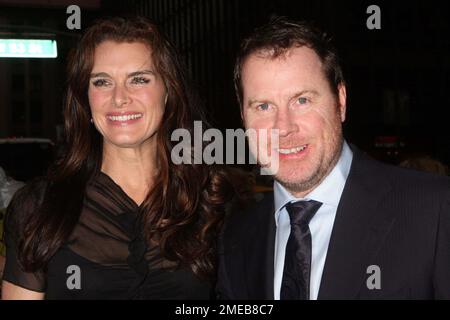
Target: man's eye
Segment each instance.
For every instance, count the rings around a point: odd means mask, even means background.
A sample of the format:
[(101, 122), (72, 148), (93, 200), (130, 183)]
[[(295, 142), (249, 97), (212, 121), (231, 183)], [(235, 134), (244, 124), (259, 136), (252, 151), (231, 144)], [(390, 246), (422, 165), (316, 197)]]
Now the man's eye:
[(298, 100), (298, 103), (302, 105), (307, 103), (308, 101), (308, 99), (304, 97), (300, 97)]
[(98, 79), (92, 82), (92, 84), (96, 87), (107, 86), (109, 83), (104, 79)]
[(144, 84), (149, 83), (150, 80), (144, 77), (135, 77), (132, 79), (132, 83), (135, 84)]
[(269, 105), (268, 103), (264, 103), (259, 105), (258, 104), (257, 109), (263, 111), (267, 111), (269, 109)]

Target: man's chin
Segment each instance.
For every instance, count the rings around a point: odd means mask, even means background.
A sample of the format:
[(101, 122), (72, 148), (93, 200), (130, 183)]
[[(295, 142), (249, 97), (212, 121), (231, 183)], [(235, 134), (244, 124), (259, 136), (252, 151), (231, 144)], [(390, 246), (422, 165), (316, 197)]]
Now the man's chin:
[(275, 180), (285, 187), (289, 191), (294, 194), (295, 193), (302, 193), (310, 190), (316, 183), (317, 177), (314, 175), (305, 176), (295, 175), (295, 173), (290, 174), (283, 174), (275, 175)]
[(301, 184), (305, 183), (315, 175), (310, 173), (317, 171), (309, 167), (307, 167), (300, 165), (295, 166), (291, 166), (288, 168), (280, 166), (279, 170), (275, 175), (275, 179), (281, 183), (292, 184)]
[(293, 186), (297, 185), (300, 186), (306, 184), (307, 184), (308, 180), (310, 180), (304, 177), (295, 177), (291, 176), (289, 177), (276, 175), (275, 178), (275, 180), (279, 182), (280, 184), (288, 186)]

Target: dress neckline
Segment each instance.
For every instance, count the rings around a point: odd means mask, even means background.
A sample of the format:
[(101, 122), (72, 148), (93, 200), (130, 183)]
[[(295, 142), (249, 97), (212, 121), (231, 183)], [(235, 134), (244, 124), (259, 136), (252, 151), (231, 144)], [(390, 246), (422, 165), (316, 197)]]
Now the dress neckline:
[(140, 205), (123, 190), (121, 186), (116, 183), (109, 175), (101, 171), (99, 171), (93, 178), (91, 184), (97, 191), (95, 193), (100, 193), (108, 199), (104, 200), (110, 201), (119, 206), (120, 208), (125, 209), (125, 208), (129, 211), (137, 212), (142, 206), (142, 204)]
[(112, 178), (107, 174), (102, 171), (100, 171), (100, 175), (102, 176), (109, 181), (112, 186), (116, 189), (118, 193), (122, 195), (133, 204), (136, 209), (140, 209), (141, 208), (144, 201), (140, 204), (139, 204), (131, 197), (123, 189), (120, 185), (115, 182), (113, 178)]

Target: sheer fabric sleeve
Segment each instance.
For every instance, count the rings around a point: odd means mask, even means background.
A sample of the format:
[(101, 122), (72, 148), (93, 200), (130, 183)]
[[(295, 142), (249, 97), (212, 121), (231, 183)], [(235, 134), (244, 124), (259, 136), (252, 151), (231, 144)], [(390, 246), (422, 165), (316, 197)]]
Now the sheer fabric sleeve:
[(32, 291), (44, 292), (46, 287), (46, 278), (43, 271), (29, 272), (24, 271), (19, 258), (19, 242), (24, 233), (24, 227), (28, 219), (36, 207), (42, 200), (45, 189), (45, 183), (42, 181), (33, 181), (16, 192), (7, 208), (4, 223), (4, 232), (3, 236), (6, 247), (6, 261), (3, 276), (3, 280)]

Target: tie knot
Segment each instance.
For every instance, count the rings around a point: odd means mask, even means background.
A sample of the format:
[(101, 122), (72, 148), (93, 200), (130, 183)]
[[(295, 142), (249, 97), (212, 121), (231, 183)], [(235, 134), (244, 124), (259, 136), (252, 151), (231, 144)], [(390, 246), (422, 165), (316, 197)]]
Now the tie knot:
[(300, 201), (292, 203), (288, 203), (286, 206), (290, 219), (291, 225), (294, 224), (302, 226), (306, 225), (307, 226), (314, 215), (318, 210), (323, 203), (313, 200), (307, 201)]

